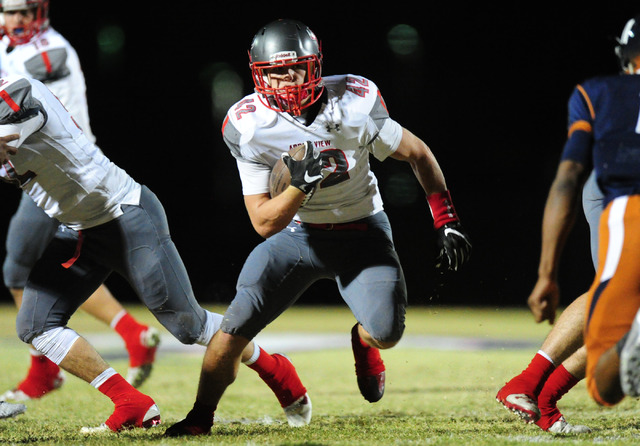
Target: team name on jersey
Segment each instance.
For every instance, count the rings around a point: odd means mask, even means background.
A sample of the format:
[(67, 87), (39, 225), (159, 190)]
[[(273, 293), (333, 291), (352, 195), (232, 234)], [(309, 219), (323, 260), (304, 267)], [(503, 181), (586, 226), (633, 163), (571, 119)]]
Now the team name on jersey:
[[(321, 148), (332, 147), (332, 142), (329, 140), (323, 140), (319, 141), (311, 141), (314, 146), (314, 148)], [(293, 144), (289, 146), (289, 150), (293, 148), (303, 144), (303, 142)]]

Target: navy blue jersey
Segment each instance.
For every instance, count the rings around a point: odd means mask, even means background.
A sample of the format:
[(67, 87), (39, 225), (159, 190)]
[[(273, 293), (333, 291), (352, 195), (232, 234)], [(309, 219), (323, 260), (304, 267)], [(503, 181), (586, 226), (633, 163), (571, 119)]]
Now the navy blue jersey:
[(619, 74), (614, 76), (596, 77), (576, 86), (569, 100), (568, 108), (569, 116), (569, 135), (562, 154), (562, 160), (570, 160), (579, 162), (589, 168), (595, 168), (598, 184), (605, 196), (605, 204), (617, 196), (640, 193), (640, 75)]

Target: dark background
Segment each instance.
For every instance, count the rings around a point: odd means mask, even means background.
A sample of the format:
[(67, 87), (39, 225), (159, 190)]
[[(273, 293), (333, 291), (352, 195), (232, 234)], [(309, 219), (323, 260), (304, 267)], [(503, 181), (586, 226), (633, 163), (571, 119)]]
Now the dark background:
[[(211, 80), (223, 66), (236, 71), (244, 83), (242, 95), (252, 92), (247, 53), (251, 39), (260, 26), (276, 18), (295, 18), (308, 24), (321, 40), (325, 57), (324, 74), (356, 73), (372, 80), (380, 87), (393, 118), (425, 140), (439, 160), (459, 214), (474, 243), (473, 263), (442, 285), (433, 272), (434, 238), (429, 210), (416, 181), (397, 183), (403, 175), (412, 175), (408, 165), (393, 160), (371, 163), (378, 175), (408, 283), (411, 304), (523, 306), (536, 278), (542, 211), (566, 135), (566, 102), (575, 84), (591, 76), (618, 72), (613, 46), (627, 19), (638, 11), (616, 1), (614, 6), (561, 3), (561, 7), (540, 3), (464, 6), (458, 2), (418, 2), (419, 8), (394, 1), (375, 8), (370, 2), (315, 2), (304, 7), (282, 2), (280, 12), (272, 12), (277, 4), (246, 2), (187, 2), (182, 9), (162, 9), (157, 2), (136, 6), (69, 0), (51, 0), (51, 24), (77, 48), (85, 72), (92, 127), (100, 146), (112, 160), (157, 193), (166, 208), (174, 239), (190, 273), (197, 297), (204, 303), (227, 302), (232, 298), (235, 280), (245, 258), (260, 239), (251, 226), (245, 210), (235, 163), (221, 139), (221, 119), (212, 113)], [(566, 305), (589, 286), (593, 276), (585, 220), (580, 217), (565, 251), (561, 273), (562, 304)], [(398, 57), (389, 47), (387, 33), (397, 24), (409, 24), (419, 33), (420, 49), (410, 57)], [(113, 26), (123, 31), (124, 44), (120, 53), (105, 56), (98, 43), (100, 31)], [(331, 282), (316, 284), (300, 301), (306, 303), (340, 303), (340, 298)], [(18, 191), (4, 186), (0, 231), (4, 232), (18, 201)], [(136, 299), (121, 279), (112, 276), (107, 283), (121, 301)]]

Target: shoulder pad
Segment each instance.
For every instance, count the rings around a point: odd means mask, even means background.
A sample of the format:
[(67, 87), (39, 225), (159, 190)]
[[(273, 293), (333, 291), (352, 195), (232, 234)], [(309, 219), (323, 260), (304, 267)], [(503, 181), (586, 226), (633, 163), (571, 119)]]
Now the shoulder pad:
[(32, 85), (28, 79), (20, 77), (9, 77), (0, 79), (0, 125), (7, 124), (14, 124), (22, 122), (32, 117), (40, 111), (45, 112), (40, 101), (32, 97)]
[(278, 113), (266, 107), (260, 100), (257, 94), (254, 93), (244, 98), (232, 106), (229, 110), (226, 118), (243, 138), (247, 135), (252, 135), (256, 128), (264, 128), (272, 126), (277, 121)]
[(347, 74), (348, 75), (331, 76), (323, 78), (326, 88), (331, 91), (336, 95), (341, 97), (341, 101), (344, 106), (351, 108), (356, 108), (362, 112), (368, 114), (377, 106), (381, 99), (377, 85), (369, 79), (357, 75)]
[(41, 52), (35, 55), (26, 61), (24, 65), (26, 70), (30, 76), (43, 82), (54, 81), (65, 77), (69, 75), (70, 71), (66, 63), (67, 59), (67, 52), (66, 48), (53, 48), (53, 49)]

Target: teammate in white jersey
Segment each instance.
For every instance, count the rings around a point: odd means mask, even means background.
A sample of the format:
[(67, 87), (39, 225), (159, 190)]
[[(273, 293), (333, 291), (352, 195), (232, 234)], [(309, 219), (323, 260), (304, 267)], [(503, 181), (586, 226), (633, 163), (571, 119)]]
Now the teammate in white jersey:
[[(167, 430), (166, 436), (192, 435), (211, 426), (215, 410), (225, 389), (234, 381), (240, 354), (249, 341), (297, 300), (312, 283), (321, 279), (333, 279), (358, 322), (352, 329), (352, 342), (359, 388), (366, 400), (376, 402), (384, 395), (385, 368), (378, 350), (394, 347), (403, 335), (407, 299), (405, 282), (376, 179), (369, 165), (369, 154), (382, 161), (389, 157), (408, 162), (425, 192), (431, 208), (441, 250), (437, 263), (442, 268), (456, 270), (469, 260), (471, 245), (453, 207), (443, 174), (434, 156), (426, 144), (390, 118), (381, 95), (373, 81), (354, 75), (321, 77), (322, 55), (317, 38), (307, 26), (295, 20), (278, 20), (265, 26), (254, 37), (250, 51), (252, 73), (256, 91), (230, 108), (223, 127), (224, 138), (237, 162), (247, 211), (255, 230), (266, 239), (249, 256), (239, 276), (236, 295), (225, 314), (220, 331), (207, 348), (195, 404), (187, 417)], [(282, 156), (291, 174), (291, 185), (276, 197), (269, 196), (270, 171)], [(301, 144), (305, 147), (305, 158), (297, 162), (286, 152)]]
[[(120, 430), (127, 427), (150, 427), (160, 422), (160, 413), (153, 400), (138, 391), (104, 361), (90, 344), (67, 325), (70, 317), (113, 271), (122, 275), (161, 324), (182, 343), (207, 345), (220, 325), (223, 316), (204, 310), (195, 299), (187, 273), (170, 235), (163, 207), (151, 191), (138, 183), (112, 162), (89, 140), (57, 98), (39, 81), (17, 76), (0, 79), (0, 178), (18, 186), (49, 215), (63, 223), (29, 274), (16, 323), (18, 336), (65, 370), (86, 381), (113, 400), (115, 411), (102, 426), (85, 430)], [(311, 404), (292, 364), (282, 355), (269, 355), (252, 342), (242, 353), (242, 361), (256, 371), (277, 396), (290, 425), (297, 426), (308, 424), (311, 416)]]
[[(20, 75), (40, 80), (57, 96), (69, 111), (90, 141), (96, 142), (90, 126), (84, 75), (76, 52), (67, 40), (50, 26), (48, 16), (49, 0), (2, 0), (0, 16), (2, 35), (0, 42), (0, 77), (11, 75)], [(55, 233), (59, 223), (45, 214), (26, 194), (22, 194), (18, 209), (11, 219), (6, 240), (6, 255), (3, 265), (3, 279), (17, 306), (21, 305), (23, 291), (29, 272)], [(115, 298), (103, 284), (83, 305), (82, 309), (113, 328), (122, 338), (129, 355), (128, 381), (138, 388), (150, 375), (160, 339), (158, 330), (137, 321)], [(1, 397), (7, 400), (19, 401), (42, 397), (63, 384), (64, 376), (60, 368), (34, 349), (31, 349), (31, 365), (26, 377), (14, 388), (5, 392)]]

